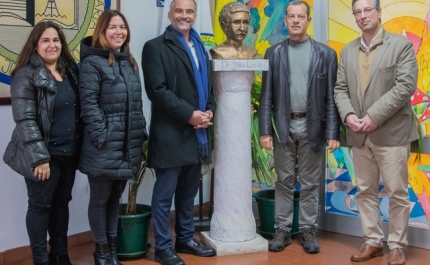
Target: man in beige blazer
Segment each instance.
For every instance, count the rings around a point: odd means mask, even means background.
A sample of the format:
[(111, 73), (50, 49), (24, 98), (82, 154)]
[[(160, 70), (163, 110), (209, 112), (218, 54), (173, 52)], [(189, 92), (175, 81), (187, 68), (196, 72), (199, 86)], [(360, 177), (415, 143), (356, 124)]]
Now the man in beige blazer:
[(407, 233), (409, 217), (409, 207), (407, 162), (409, 154), (410, 143), (418, 138), (418, 131), (410, 104), (410, 99), (416, 88), (418, 69), (412, 43), (405, 37), (387, 32), (381, 27), (381, 19), (380, 0), (352, 0), (352, 9), (357, 25), (362, 31), (362, 36), (347, 44), (342, 50), (335, 89), (335, 100), (341, 119), (345, 123), (348, 145), (352, 146), (355, 171), (358, 189), (357, 202), (362, 224), (363, 236), (366, 241), (360, 250), (350, 257), (352, 261), (364, 261), (383, 254), (382, 241), (384, 237), (380, 222), (379, 194), (378, 190), (380, 175), (384, 183), (384, 191), (388, 194), (390, 223), (387, 243), (390, 249), (388, 265), (405, 264), (404, 249), (407, 245)]

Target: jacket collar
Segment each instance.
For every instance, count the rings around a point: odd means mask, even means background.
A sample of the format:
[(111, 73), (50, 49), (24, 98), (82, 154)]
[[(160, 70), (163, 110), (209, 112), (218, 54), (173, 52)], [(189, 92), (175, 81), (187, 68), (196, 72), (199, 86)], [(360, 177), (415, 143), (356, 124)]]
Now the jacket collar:
[(33, 53), (30, 59), (30, 63), (32, 64), (35, 69), (33, 73), (33, 80), (32, 78), (33, 83), (37, 88), (41, 88), (53, 93), (57, 91), (54, 80), (44, 65), (43, 59), (36, 53)]
[(191, 73), (193, 73), (193, 69), (189, 58), (188, 57), (187, 53), (184, 48), (181, 42), (179, 41), (170, 28), (170, 26), (168, 26), (165, 31), (164, 36), (165, 42), (168, 46), (183, 62)]
[[(316, 46), (316, 41), (309, 37), (309, 38), (311, 45), (310, 63), (309, 64), (308, 81), (308, 90), (310, 85), (310, 80), (312, 80), (318, 65), (321, 59), (320, 52), (321, 52), (320, 48), (317, 44)], [(287, 74), (289, 83), (291, 83), (291, 78), (289, 74), (289, 67), (290, 69), (288, 55), (289, 40), (288, 39), (282, 42), (282, 48), (280, 51), (281, 61), (285, 71)]]
[(124, 60), (128, 60), (129, 56), (125, 53), (109, 49), (101, 49), (93, 48), (91, 47), (92, 43), (92, 36), (89, 36), (84, 38), (81, 42), (80, 47), (81, 48), (80, 59), (81, 62), (87, 57), (91, 55), (97, 55), (105, 58), (108, 59), (111, 52), (113, 53), (117, 61)]

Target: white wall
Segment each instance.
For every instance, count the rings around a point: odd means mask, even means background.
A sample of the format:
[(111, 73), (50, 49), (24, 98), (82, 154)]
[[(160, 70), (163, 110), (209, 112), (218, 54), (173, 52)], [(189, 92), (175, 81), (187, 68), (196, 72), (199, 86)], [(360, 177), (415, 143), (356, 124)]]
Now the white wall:
[[(27, 199), (25, 183), (23, 178), (8, 167), (1, 158), (0, 163), (0, 211), (1, 215), (0, 222), (0, 252), (15, 248), (29, 244), (25, 223), (25, 218), (27, 207)], [(163, 9), (155, 6), (156, 1), (150, 4), (142, 0), (121, 0), (121, 10), (125, 15), (130, 25), (131, 31), (131, 50), (140, 66), (141, 60), (141, 54), (143, 46), (146, 41), (159, 35), (160, 30), (161, 18)], [(87, 216), (87, 209), (89, 198), (89, 189), (87, 177), (78, 171), (72, 194), (73, 198), (70, 204), (70, 212), (69, 235), (72, 235), (90, 230)], [(2, 128), (0, 131), (0, 157), (2, 158), (5, 149), (9, 140), (15, 124), (12, 117), (11, 106), (0, 106), (0, 123)], [(138, 199), (138, 203), (151, 204), (152, 188), (156, 179), (148, 171), (139, 192)], [(150, 115), (150, 103), (144, 92), (143, 94), (144, 113), (149, 125)], [(204, 187), (205, 191), (209, 190), (209, 181), (207, 177), (204, 180)], [(127, 188), (122, 197), (122, 203), (127, 203)], [(210, 195), (206, 192), (204, 197), (207, 202)], [(142, 83), (143, 85), (143, 77), (141, 72)]]

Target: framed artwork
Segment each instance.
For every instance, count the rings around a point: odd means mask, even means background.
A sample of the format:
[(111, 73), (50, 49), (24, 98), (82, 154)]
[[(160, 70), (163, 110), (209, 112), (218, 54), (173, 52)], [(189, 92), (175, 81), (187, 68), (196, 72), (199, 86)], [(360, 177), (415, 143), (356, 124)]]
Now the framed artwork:
[(157, 2), (157, 6), (160, 7), (164, 7), (164, 0), (156, 0)]
[[(42, 21), (51, 20), (60, 24), (69, 44), (69, 48), (76, 61), (79, 62), (79, 58), (80, 42), (82, 38), (93, 34), (94, 28), (90, 25), (94, 25), (99, 14), (106, 9), (120, 9), (120, 0), (57, 0), (53, 1), (39, 0), (23, 0), (21, 1), (9, 1), (10, 5), (4, 6), (4, 12), (0, 12), (0, 46), (0, 105), (11, 105), (10, 90), (11, 79), (10, 74), (14, 67), (19, 54), (24, 44), (34, 25)], [(25, 4), (17, 2), (25, 2)]]

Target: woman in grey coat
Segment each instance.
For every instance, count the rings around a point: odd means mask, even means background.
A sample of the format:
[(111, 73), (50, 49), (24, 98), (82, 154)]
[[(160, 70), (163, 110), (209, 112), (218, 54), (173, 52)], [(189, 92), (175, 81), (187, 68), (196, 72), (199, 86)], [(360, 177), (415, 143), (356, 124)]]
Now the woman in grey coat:
[(81, 74), (79, 82), (79, 91), (81, 102), (81, 117), (84, 122), (84, 135), (79, 164), (79, 170), (88, 175), (90, 190), (90, 198), (88, 213), (90, 226), (96, 246), (94, 254), (95, 264), (107, 265), (114, 264), (119, 264), (116, 254), (116, 241), (119, 210), (119, 200), (128, 180), (139, 171), (142, 143), (147, 138), (146, 123), (142, 110), (141, 84), (137, 64), (129, 49), (130, 33), (129, 26), (123, 14), (115, 10), (106, 10), (99, 17), (93, 36), (83, 39), (81, 43)]

